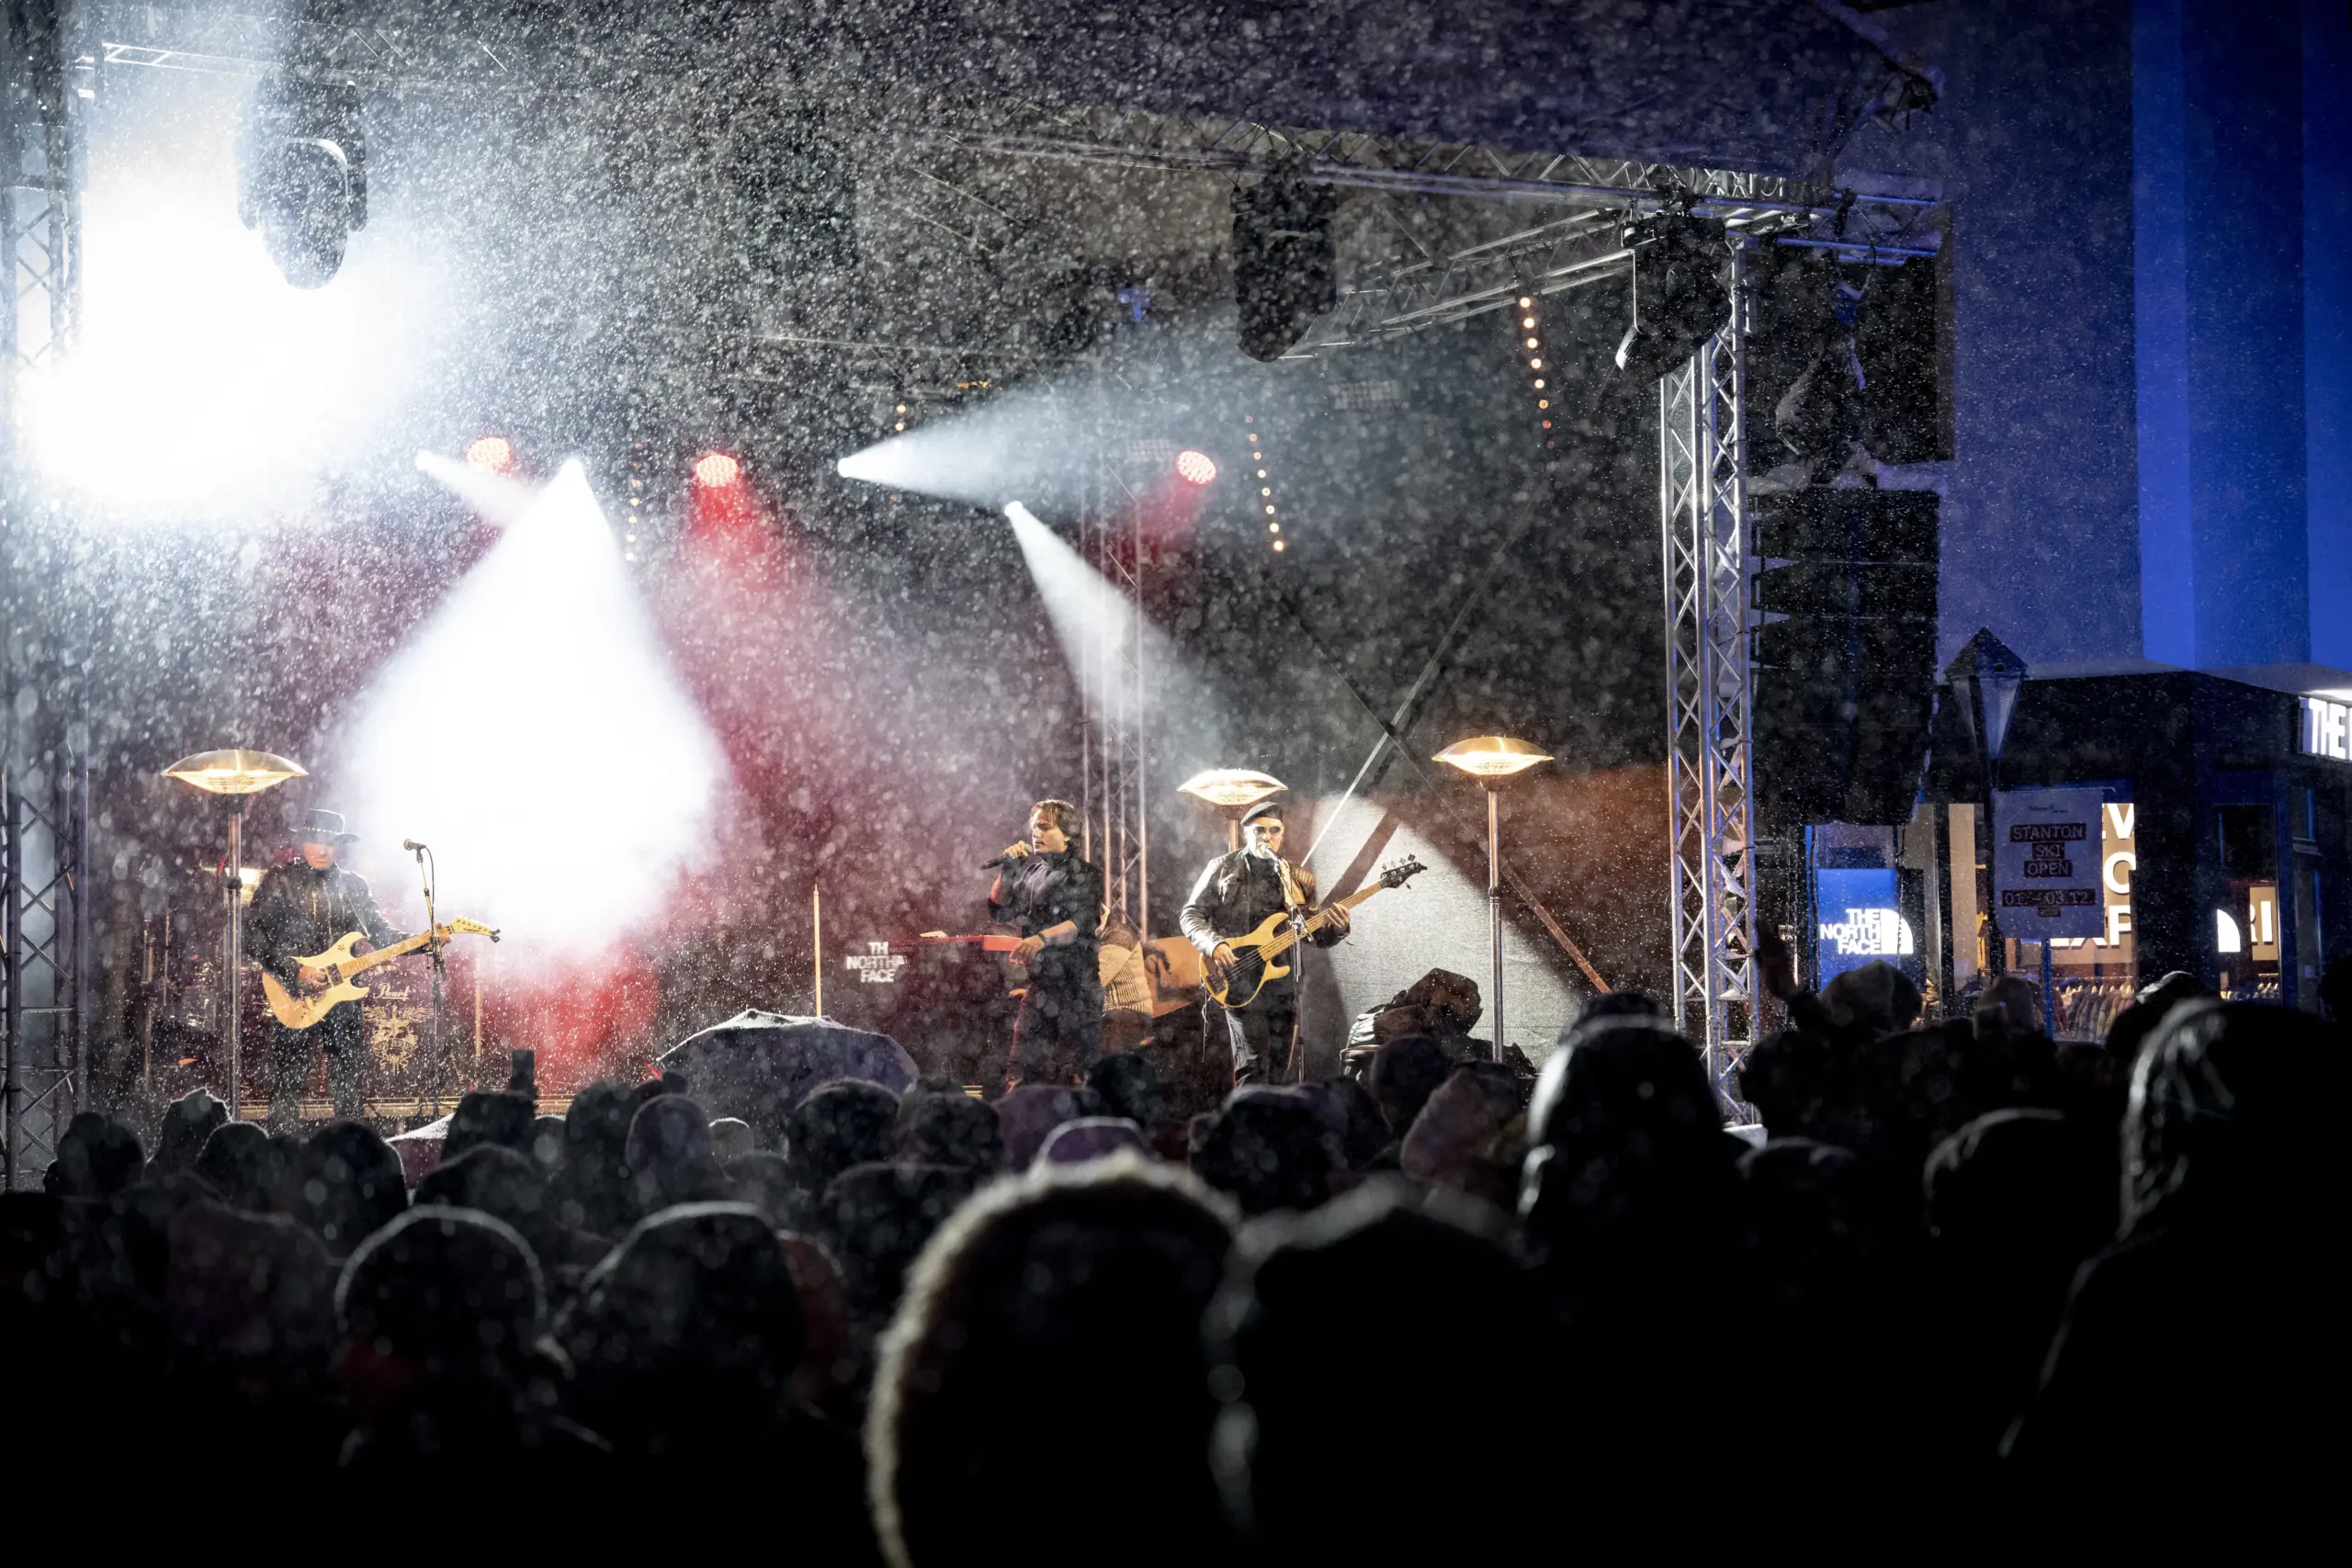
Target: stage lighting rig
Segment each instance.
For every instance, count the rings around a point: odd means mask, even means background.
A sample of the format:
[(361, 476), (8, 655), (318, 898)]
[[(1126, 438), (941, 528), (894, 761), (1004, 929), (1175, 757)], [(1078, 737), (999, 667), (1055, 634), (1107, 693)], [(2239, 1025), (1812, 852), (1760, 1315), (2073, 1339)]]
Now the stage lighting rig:
[(238, 145), (239, 217), (246, 228), (257, 230), (275, 265), (291, 286), (306, 289), (322, 287), (337, 273), (345, 258), (350, 234), (365, 227), (368, 219), (367, 152), (357, 86), (347, 83), (312, 82), (283, 77), (261, 85), (245, 118)]
[(1623, 242), (1634, 256), (1633, 319), (1614, 355), (1619, 369), (1645, 380), (1656, 380), (1687, 359), (1729, 319), (1728, 254), (1723, 224), (1692, 216), (1689, 192), (1669, 192), (1667, 206), (1656, 214), (1630, 219), (1623, 231)]

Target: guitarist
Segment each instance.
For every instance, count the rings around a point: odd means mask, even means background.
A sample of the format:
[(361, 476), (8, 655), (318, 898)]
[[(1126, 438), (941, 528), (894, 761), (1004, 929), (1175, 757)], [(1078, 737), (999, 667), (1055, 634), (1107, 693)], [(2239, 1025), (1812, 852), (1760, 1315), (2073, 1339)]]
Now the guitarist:
[[(301, 956), (322, 952), (348, 932), (358, 930), (368, 939), (354, 947), (357, 956), (404, 939), (381, 914), (364, 879), (336, 864), (342, 846), (355, 840), (338, 811), (311, 808), (297, 828), (300, 856), (264, 872), (245, 912), (245, 951), (258, 964), (295, 993), (313, 991), (329, 983), (325, 973), (300, 962)], [(328, 1085), (337, 1119), (356, 1119), (362, 1114), (365, 1047), (360, 1005), (349, 1001), (332, 1008), (321, 1021), (309, 1030), (290, 1030), (272, 1020), (267, 1062), (272, 1082), (269, 1130), (291, 1134), (299, 1129), (300, 1086), (307, 1079), (314, 1048), (326, 1052)]]
[[(1224, 939), (1246, 934), (1272, 914), (1286, 910), (1297, 920), (1315, 913), (1316, 885), (1311, 872), (1282, 858), (1284, 825), (1281, 806), (1268, 801), (1252, 807), (1243, 818), (1244, 848), (1212, 860), (1202, 873), (1179, 919), (1183, 934), (1202, 952), (1214, 976), (1221, 981), (1236, 961), (1236, 952)], [(1296, 973), (1267, 983), (1245, 1007), (1224, 1010), (1231, 1044), (1234, 1085), (1264, 1080), (1277, 1053), (1287, 1053), (1295, 1043), (1297, 1020)], [(1307, 940), (1327, 948), (1344, 939), (1351, 928), (1347, 910), (1333, 908), (1325, 926)]]

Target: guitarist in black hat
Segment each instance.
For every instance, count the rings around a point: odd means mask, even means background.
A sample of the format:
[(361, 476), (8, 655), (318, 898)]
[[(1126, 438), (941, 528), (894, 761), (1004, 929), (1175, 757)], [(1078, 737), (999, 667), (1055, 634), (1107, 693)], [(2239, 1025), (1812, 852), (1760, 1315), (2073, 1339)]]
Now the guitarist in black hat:
[[(383, 917), (364, 879), (336, 863), (342, 846), (355, 840), (339, 812), (312, 807), (297, 826), (300, 857), (265, 871), (245, 912), (245, 952), (291, 992), (311, 991), (328, 983), (327, 975), (300, 962), (301, 956), (322, 953), (347, 932), (358, 931), (368, 939), (354, 949), (357, 955), (404, 939)], [(363, 1109), (365, 1043), (359, 1003), (334, 1005), (315, 1026), (300, 1032), (271, 1021), (267, 1061), (272, 1081), (270, 1130), (290, 1134), (299, 1128), (300, 1086), (307, 1080), (314, 1049), (325, 1050), (330, 1095), (338, 1119), (357, 1119)]]
[[(1268, 801), (1252, 807), (1242, 819), (1243, 848), (1213, 860), (1203, 871), (1179, 919), (1183, 934), (1202, 952), (1212, 974), (1221, 980), (1237, 959), (1226, 938), (1248, 934), (1270, 916), (1288, 909), (1299, 919), (1316, 912), (1316, 883), (1311, 872), (1282, 858), (1284, 826), (1281, 806)], [(1295, 1042), (1297, 1021), (1295, 974), (1269, 981), (1245, 1006), (1224, 1010), (1230, 1038), (1234, 1085), (1261, 1081)], [(1325, 948), (1343, 940), (1351, 929), (1347, 909), (1334, 907), (1323, 926), (1306, 940)]]

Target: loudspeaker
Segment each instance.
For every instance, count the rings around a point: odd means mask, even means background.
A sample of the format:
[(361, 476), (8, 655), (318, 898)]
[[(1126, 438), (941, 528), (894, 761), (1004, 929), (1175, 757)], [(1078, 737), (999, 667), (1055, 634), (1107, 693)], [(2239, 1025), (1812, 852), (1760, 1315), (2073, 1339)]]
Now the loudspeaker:
[(1307, 181), (1294, 164), (1278, 164), (1254, 186), (1236, 186), (1232, 194), (1232, 247), (1239, 347), (1255, 359), (1270, 362), (1280, 358), (1303, 334), (1314, 315), (1330, 310), (1337, 303), (1336, 249), (1330, 225), (1340, 199), (1334, 186)]
[(1910, 820), (1928, 747), (1935, 676), (1939, 500), (1933, 492), (1816, 489), (1754, 498), (1758, 550), (1765, 564), (1756, 579), (1755, 604), (1770, 617), (1758, 632), (1753, 724), (1756, 806), (1759, 826), (1775, 829), (1831, 821), (1884, 825)]

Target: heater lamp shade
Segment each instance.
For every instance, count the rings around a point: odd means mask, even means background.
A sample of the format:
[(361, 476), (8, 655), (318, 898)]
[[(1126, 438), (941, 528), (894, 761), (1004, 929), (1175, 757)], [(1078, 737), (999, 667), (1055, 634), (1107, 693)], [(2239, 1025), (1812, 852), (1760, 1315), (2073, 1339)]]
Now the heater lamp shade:
[(1489, 779), (1510, 776), (1551, 759), (1551, 755), (1524, 741), (1498, 736), (1472, 738), (1454, 743), (1435, 755), (1432, 760), (1444, 762), (1476, 777)]
[(1179, 786), (1181, 791), (1218, 807), (1231, 809), (1244, 808), (1286, 789), (1287, 785), (1267, 774), (1246, 770), (1226, 769), (1200, 773)]
[(207, 792), (222, 795), (250, 795), (271, 788), (291, 778), (307, 776), (307, 771), (293, 761), (266, 752), (236, 747), (196, 754), (183, 759), (164, 770), (164, 773)]

